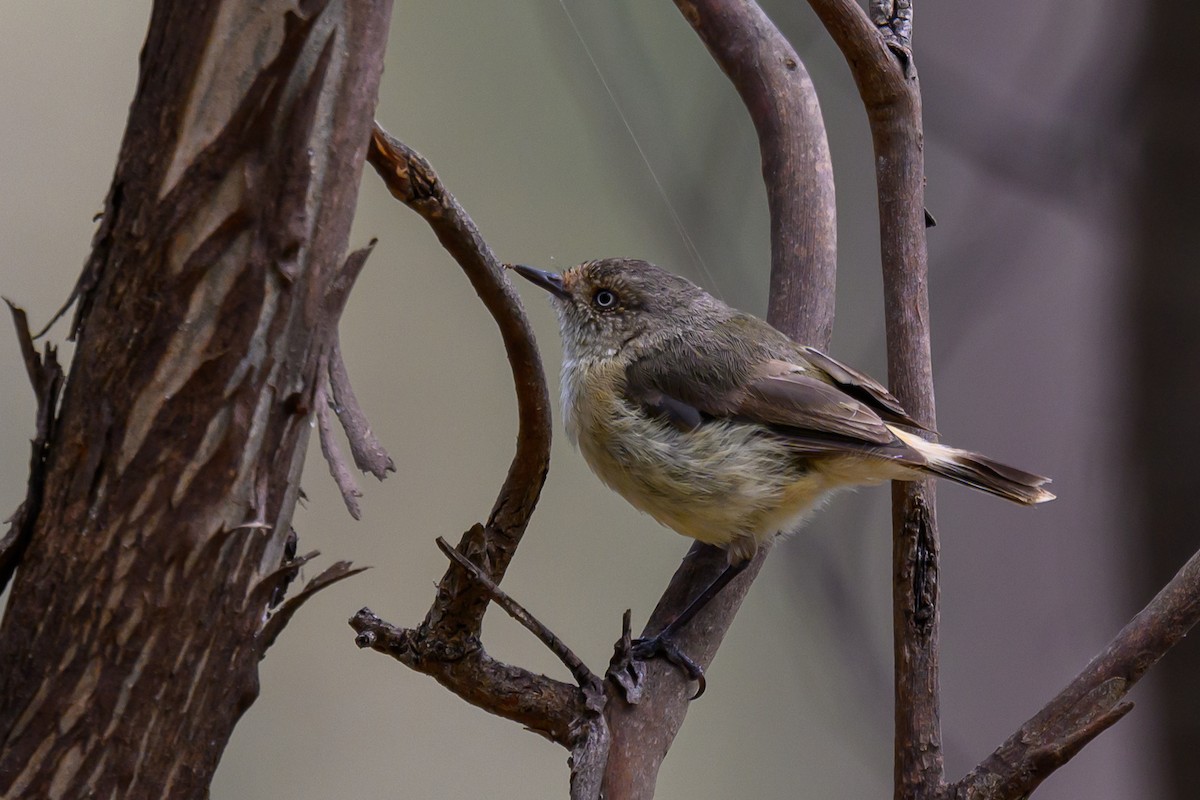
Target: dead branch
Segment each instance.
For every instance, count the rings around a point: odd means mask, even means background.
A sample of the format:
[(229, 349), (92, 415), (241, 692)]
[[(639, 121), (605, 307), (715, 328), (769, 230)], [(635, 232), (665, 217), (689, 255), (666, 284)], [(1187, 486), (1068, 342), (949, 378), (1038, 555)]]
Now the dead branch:
[[(426, 160), (375, 124), (367, 157), (394, 196), (424, 217), (448, 252), (455, 258), (497, 324), (512, 370), (518, 405), (517, 450), (485, 526), (470, 529), (458, 546), (459, 551), (482, 562), (493, 581), (500, 582), (537, 502), (548, 469), (551, 426), (549, 395), (534, 335), (520, 301), (491, 250), (468, 215), (440, 181)], [(473, 581), (462, 582), (460, 571), (451, 568), (441, 582), (437, 599), (427, 621), (438, 626), (443, 634), (458, 628), (458, 634), (476, 637), (488, 599), (487, 591)]]
[(33, 526), (41, 507), (44, 487), (48, 449), (64, 375), (54, 345), (47, 344), (41, 356), (37, 353), (28, 325), (26, 312), (6, 299), (15, 327), (22, 356), (35, 396), (36, 403), (35, 434), (31, 442), (30, 466), (26, 497), (9, 521), (10, 529), (0, 541), (0, 593), (7, 586), (33, 534)]
[(349, 621), (357, 634), (355, 641), (360, 648), (368, 648), (389, 655), (412, 669), (429, 675), (460, 698), (489, 712), (517, 722), (527, 728), (569, 748), (574, 744), (580, 699), (578, 688), (495, 660), (484, 651), (477, 641), (464, 644), (439, 636), (424, 625), (416, 629), (403, 629), (386, 622), (364, 607)]
[(487, 590), (492, 600), (515, 620), (532, 633), (566, 666), (581, 687), (588, 685), (599, 685), (599, 680), (561, 639), (520, 604), (505, 592), (484, 573), (482, 569), (449, 545), (443, 537), (437, 537), (436, 542), (437, 546), (452, 562), (457, 564), (465, 570)]
[[(260, 652), (264, 653), (275, 641), (283, 629), (302, 605), (318, 592), (340, 581), (365, 571), (368, 567), (355, 567), (348, 561), (338, 561), (328, 567), (308, 582), (301, 591), (286, 599), (280, 607), (273, 611), (262, 627), (258, 641)], [(301, 564), (319, 553), (315, 552), (294, 563), (285, 564), (284, 569), (297, 570)]]

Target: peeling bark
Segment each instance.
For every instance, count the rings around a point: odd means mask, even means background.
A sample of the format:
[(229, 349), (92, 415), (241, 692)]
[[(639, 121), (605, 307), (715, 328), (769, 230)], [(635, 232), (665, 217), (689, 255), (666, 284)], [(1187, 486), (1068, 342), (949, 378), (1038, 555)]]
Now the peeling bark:
[(293, 3), (158, 3), (154, 8), (129, 122), (94, 249), (75, 291), (78, 347), (48, 450), (43, 502), (16, 577), (0, 637), (0, 793), (7, 797), (139, 796), (203, 797), (233, 725), (258, 694), (257, 663), (284, 620), (270, 620), (270, 608), (294, 572), (288, 540), (321, 365), (333, 344), (337, 319), (324, 300), (343, 260), (374, 106), (390, 9), (389, 0)]

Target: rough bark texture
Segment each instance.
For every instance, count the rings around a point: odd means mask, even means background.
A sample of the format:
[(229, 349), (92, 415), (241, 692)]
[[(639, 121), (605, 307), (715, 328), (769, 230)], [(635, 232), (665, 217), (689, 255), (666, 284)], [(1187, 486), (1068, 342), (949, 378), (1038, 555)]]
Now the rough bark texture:
[[(334, 0), (301, 4), (216, 2), (156, 3), (142, 56), (139, 82), (102, 223), (76, 293), (78, 346), (48, 452), (44, 501), (14, 583), (0, 638), (0, 794), (7, 797), (157, 796), (203, 797), (232, 726), (257, 695), (257, 663), (295, 604), (271, 611), (297, 567), (290, 521), (309, 434), (318, 375), (326, 366), (343, 295), (332, 302), (329, 289), (341, 269), (374, 106), (390, 10), (390, 0)], [(350, 574), (341, 566), (326, 579)]]

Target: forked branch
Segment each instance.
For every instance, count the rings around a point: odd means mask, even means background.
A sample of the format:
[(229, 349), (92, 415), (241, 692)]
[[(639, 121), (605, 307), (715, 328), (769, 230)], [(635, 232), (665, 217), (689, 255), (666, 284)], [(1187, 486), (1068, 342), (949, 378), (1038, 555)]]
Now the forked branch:
[(1134, 684), (1200, 621), (1200, 552), (1196, 553), (1142, 611), (1138, 613), (1074, 680), (970, 773), (939, 795), (944, 800), (1015, 800), (1029, 795), (1042, 781), (1133, 707), (1123, 700)]

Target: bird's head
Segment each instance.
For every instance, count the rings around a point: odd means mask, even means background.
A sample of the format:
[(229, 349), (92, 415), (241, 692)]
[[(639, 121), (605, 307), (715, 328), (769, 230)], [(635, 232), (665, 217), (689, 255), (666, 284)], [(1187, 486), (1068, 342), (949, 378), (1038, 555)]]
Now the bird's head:
[(610, 358), (634, 348), (677, 335), (679, 331), (706, 325), (727, 315), (728, 308), (692, 282), (645, 261), (620, 257), (586, 262), (557, 274), (522, 265), (513, 265), (512, 269), (550, 294), (558, 317), (566, 356), (571, 357)]

